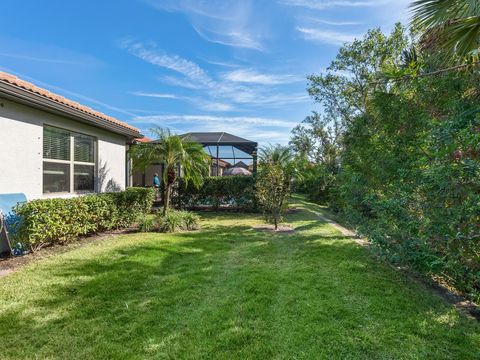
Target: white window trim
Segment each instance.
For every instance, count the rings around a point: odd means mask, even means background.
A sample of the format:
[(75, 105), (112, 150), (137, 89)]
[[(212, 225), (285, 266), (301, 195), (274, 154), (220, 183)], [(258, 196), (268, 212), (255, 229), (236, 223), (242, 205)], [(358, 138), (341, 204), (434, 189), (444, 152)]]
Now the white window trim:
[[(70, 139), (70, 160), (47, 159), (43, 157), (43, 145), (42, 148), (42, 192), (44, 197), (54, 197), (60, 195), (84, 194), (95, 193), (99, 191), (98, 187), (97, 172), (98, 168), (97, 163), (98, 155), (97, 151), (98, 147), (98, 137), (74, 131), (47, 124), (43, 124), (43, 128), (48, 127), (55, 128), (69, 133)], [(70, 168), (70, 178), (69, 180), (70, 188), (68, 192), (51, 192), (47, 193), (43, 191), (43, 174), (44, 168), (43, 164), (46, 162), (53, 163), (69, 164)], [(74, 135), (80, 135), (92, 138), (94, 139), (94, 163), (76, 161), (74, 160), (75, 156), (74, 149)], [(89, 190), (79, 191), (74, 190), (75, 185), (74, 182), (74, 165), (85, 165), (94, 167), (94, 190)], [(42, 142), (44, 140), (42, 134)]]

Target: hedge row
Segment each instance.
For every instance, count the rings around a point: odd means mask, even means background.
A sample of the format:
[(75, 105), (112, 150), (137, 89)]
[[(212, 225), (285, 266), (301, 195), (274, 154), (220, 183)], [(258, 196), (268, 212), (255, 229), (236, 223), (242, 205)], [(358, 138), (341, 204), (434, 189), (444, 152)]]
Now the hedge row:
[(14, 211), (21, 220), (16, 224), (13, 232), (15, 240), (22, 243), (33, 251), (37, 250), (46, 245), (63, 244), (76, 240), (79, 236), (92, 234), (106, 230), (126, 228), (130, 226), (150, 211), (154, 196), (154, 190), (146, 188), (130, 188), (121, 192), (97, 194), (65, 199), (59, 198), (34, 200), (17, 206)]
[(252, 210), (256, 208), (255, 195), (255, 178), (252, 176), (226, 176), (224, 177), (209, 177), (204, 180), (204, 185), (197, 189), (191, 184), (187, 185), (181, 178), (179, 181), (174, 192), (172, 201), (175, 207), (182, 208), (194, 208), (204, 206), (213, 206), (216, 210), (221, 206), (227, 206), (247, 210)]

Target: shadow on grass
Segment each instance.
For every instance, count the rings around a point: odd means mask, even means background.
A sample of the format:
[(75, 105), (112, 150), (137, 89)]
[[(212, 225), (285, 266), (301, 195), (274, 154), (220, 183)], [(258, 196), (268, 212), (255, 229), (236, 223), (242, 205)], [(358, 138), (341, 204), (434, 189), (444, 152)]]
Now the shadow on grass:
[(94, 257), (67, 256), (58, 266), (40, 267), (31, 277), (32, 292), (19, 288), (26, 296), (0, 312), (0, 333), (6, 358), (44, 357), (57, 358), (73, 358), (214, 357), (293, 357), (297, 354), (374, 357), (403, 353), (402, 346), (410, 350), (413, 357), (435, 353), (440, 358), (450, 356), (461, 358), (465, 350), (478, 347), (478, 326), (453, 314), (452, 310), (397, 273), (370, 259), (362, 249), (343, 236), (303, 233), (319, 225), (317, 221), (297, 227), (297, 234), (264, 234), (253, 231), (249, 226), (215, 226), (196, 232), (171, 235), (139, 234), (124, 236), (146, 238), (125, 247), (111, 249)]

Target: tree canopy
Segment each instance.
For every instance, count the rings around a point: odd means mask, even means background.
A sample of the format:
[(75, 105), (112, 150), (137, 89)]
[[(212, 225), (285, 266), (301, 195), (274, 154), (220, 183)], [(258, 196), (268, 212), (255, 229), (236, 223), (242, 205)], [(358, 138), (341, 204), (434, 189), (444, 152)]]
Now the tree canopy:
[[(445, 57), (452, 63), (465, 63), (461, 57), (472, 53), (478, 45), (479, 30), (472, 27), (470, 35), (478, 41), (468, 41), (453, 32), (447, 43), (425, 48), (425, 39), (439, 29), (446, 31), (465, 21), (475, 21), (479, 2), (431, 1), (416, 1), (413, 10), (419, 11), (416, 26), (410, 29), (398, 24), (389, 35), (377, 29), (370, 30), (364, 37), (342, 47), (326, 72), (309, 76), (308, 91), (321, 108), (309, 116), (292, 131), (291, 145), (303, 159), (302, 166), (303, 180), (296, 187), (315, 200), (327, 204), (361, 233), (368, 237), (381, 254), (392, 261), (407, 264), (432, 276), (438, 277), (475, 299), (480, 299), (480, 100), (480, 75), (477, 67), (455, 67), (445, 72)], [(445, 6), (448, 2), (452, 6), (441, 20), (427, 20), (427, 14), (433, 14), (432, 5)], [(422, 13), (424, 6), (431, 10)], [(460, 10), (454, 6), (463, 3)]]

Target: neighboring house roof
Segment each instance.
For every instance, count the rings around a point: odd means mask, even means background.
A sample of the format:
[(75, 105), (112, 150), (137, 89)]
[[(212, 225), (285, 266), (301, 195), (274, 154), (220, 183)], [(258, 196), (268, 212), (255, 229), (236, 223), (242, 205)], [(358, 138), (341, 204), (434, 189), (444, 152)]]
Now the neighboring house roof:
[(249, 169), (248, 168), (249, 166), (242, 161), (237, 162), (234, 166), (234, 167), (239, 168)]
[[(232, 165), (228, 162), (221, 159), (218, 159), (218, 163), (220, 167), (224, 167), (225, 168), (230, 166)], [(216, 165), (217, 163), (217, 159), (212, 157), (212, 165)]]
[(139, 138), (135, 139), (135, 142), (144, 143), (148, 143), (152, 141), (152, 139), (147, 137), (142, 137), (144, 138)]
[(30, 83), (15, 76), (4, 72), (0, 72), (0, 97), (4, 97), (23, 104), (65, 116), (91, 125), (109, 130), (113, 132), (131, 137), (140, 138), (143, 136), (138, 129), (113, 117), (104, 114), (89, 107), (85, 106)]

